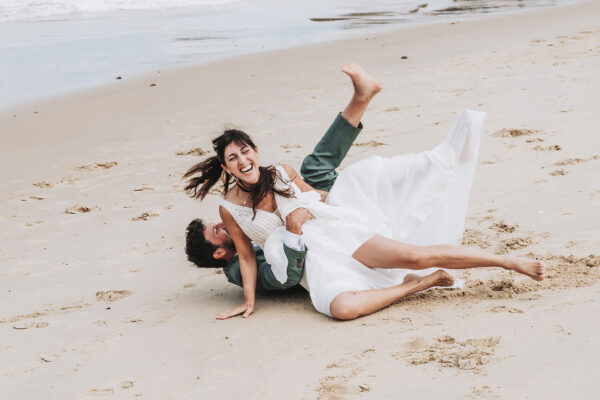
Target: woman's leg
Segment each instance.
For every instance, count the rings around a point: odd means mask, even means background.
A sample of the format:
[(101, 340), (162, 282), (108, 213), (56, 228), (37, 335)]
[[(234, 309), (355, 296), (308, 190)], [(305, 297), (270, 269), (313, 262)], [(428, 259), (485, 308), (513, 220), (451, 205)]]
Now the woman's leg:
[(380, 83), (367, 74), (362, 67), (353, 63), (347, 63), (342, 66), (342, 71), (348, 75), (351, 79), (354, 87), (354, 93), (351, 100), (342, 113), (342, 117), (352, 125), (352, 126), (357, 127), (372, 98), (382, 89)]
[(454, 280), (452, 276), (445, 271), (439, 270), (422, 278), (411, 274), (406, 277), (403, 283), (389, 288), (351, 292), (349, 291), (341, 293), (334, 298), (330, 306), (330, 313), (334, 318), (342, 320), (349, 320), (375, 312), (384, 308), (396, 301), (410, 294), (424, 290), (434, 286), (452, 286)]
[(544, 280), (545, 267), (544, 262), (503, 255), (497, 255), (477, 249), (463, 246), (447, 245), (415, 246), (398, 242), (376, 234), (355, 251), (352, 258), (371, 268), (401, 268), (417, 270), (437, 267), (451, 269), (461, 269), (496, 266), (521, 273), (539, 281)]

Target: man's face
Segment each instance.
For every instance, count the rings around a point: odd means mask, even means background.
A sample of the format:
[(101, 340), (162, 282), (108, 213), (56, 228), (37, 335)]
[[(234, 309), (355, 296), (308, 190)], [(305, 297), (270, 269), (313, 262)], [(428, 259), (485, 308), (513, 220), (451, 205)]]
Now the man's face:
[(235, 246), (231, 238), (225, 228), (223, 223), (221, 222), (219, 223), (209, 223), (205, 225), (203, 233), (207, 241), (208, 241), (216, 247), (231, 251), (235, 251)]

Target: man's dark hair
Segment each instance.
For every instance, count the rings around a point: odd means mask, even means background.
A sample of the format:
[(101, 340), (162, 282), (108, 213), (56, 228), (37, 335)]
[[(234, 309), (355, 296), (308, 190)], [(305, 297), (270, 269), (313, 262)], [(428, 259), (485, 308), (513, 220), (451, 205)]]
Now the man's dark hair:
[(204, 268), (220, 268), (226, 265), (227, 261), (222, 259), (215, 259), (212, 254), (219, 248), (207, 240), (204, 235), (204, 229), (205, 225), (201, 219), (195, 219), (189, 223), (186, 232), (186, 246), (185, 250), (189, 261), (193, 262), (196, 266)]

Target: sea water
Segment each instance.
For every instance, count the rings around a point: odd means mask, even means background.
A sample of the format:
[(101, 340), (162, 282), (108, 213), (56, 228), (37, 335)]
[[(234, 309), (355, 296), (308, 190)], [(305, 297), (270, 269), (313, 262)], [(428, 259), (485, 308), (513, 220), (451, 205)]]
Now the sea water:
[(140, 0), (0, 0), (0, 110), (5, 110), (18, 104), (105, 84), (118, 78), (128, 79), (134, 76), (172, 66), (188, 65), (253, 52), (264, 51), (358, 35), (404, 24), (428, 23), (481, 13), (514, 11), (522, 8), (552, 6), (566, 3), (571, 0), (371, 0)]

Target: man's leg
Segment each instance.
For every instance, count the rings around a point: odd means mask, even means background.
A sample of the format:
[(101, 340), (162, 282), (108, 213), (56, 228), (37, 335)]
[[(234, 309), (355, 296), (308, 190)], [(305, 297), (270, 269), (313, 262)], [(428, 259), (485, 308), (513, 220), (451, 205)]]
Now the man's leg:
[(315, 147), (312, 153), (304, 158), (300, 171), (304, 180), (315, 189), (329, 191), (332, 187), (337, 177), (336, 169), (343, 160), (362, 128), (360, 121), (373, 97), (381, 90), (380, 84), (372, 78), (358, 65), (349, 63), (342, 66), (342, 71), (351, 78), (354, 88), (352, 99), (341, 114), (339, 114)]
[(474, 248), (452, 245), (442, 245), (418, 246), (401, 243), (379, 235), (375, 235), (358, 248), (353, 255), (356, 260), (371, 268), (401, 268), (417, 270), (437, 267), (451, 269), (461, 269), (496, 266), (521, 273), (539, 281), (544, 280), (545, 266), (542, 261), (521, 258), (503, 255), (498, 255)]
[(452, 276), (444, 271), (440, 270), (424, 277), (420, 277), (412, 275), (407, 276), (403, 283), (389, 288), (351, 292), (350, 291), (341, 293), (334, 298), (330, 306), (330, 312), (333, 317), (342, 320), (349, 320), (373, 313), (386, 307), (396, 301), (410, 294), (415, 293), (436, 286), (452, 286), (454, 280)]
[(342, 72), (346, 73), (351, 78), (354, 88), (353, 97), (342, 113), (342, 117), (354, 127), (358, 127), (364, 113), (373, 97), (382, 89), (379, 82), (366, 73), (364, 69), (358, 65), (353, 63), (347, 63), (342, 66)]

